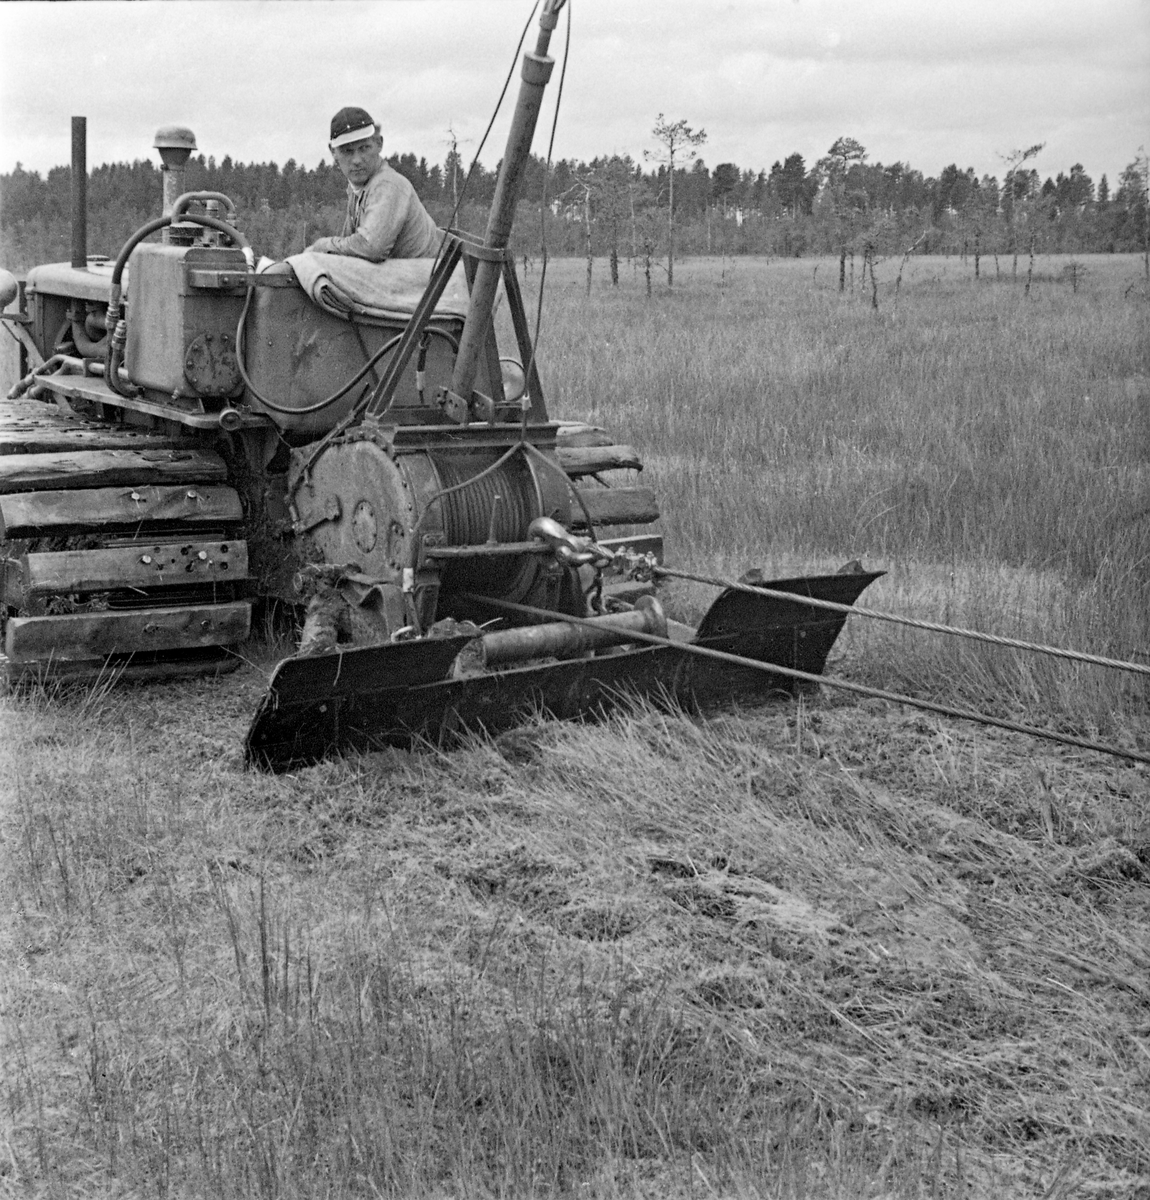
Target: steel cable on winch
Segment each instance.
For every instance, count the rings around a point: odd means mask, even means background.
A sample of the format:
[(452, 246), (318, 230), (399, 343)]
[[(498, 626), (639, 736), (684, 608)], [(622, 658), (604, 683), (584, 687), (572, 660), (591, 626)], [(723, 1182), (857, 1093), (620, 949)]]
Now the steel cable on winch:
[(1084, 663), (1150, 676), (1150, 666), (984, 632), (896, 614), (805, 596), (800, 593), (779, 591), (768, 587), (656, 566), (649, 568), (651, 575), (687, 580), (770, 598), (786, 600), (846, 615), (855, 615), (889, 622), (927, 631), (962, 637), (1008, 648), (1034, 652)]
[[(705, 646), (633, 630), (628, 632), (628, 639), (657, 646), (671, 647), (690, 655), (709, 658), (742, 667), (812, 683), (823, 684), (869, 697), (917, 708), (952, 718), (964, 720), (1150, 765), (1150, 755), (1047, 730), (974, 711), (956, 708), (831, 676), (826, 676), (745, 657)], [(489, 597), (470, 597), (494, 608), (596, 629), (594, 620)], [(779, 593), (787, 600), (805, 599), (790, 593)]]

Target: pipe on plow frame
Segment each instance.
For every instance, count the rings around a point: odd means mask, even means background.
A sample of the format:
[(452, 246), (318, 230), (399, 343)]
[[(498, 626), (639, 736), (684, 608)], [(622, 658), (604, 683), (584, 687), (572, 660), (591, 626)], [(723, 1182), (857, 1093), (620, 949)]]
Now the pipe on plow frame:
[(597, 649), (630, 641), (633, 631), (668, 638), (667, 621), (660, 604), (654, 597), (641, 597), (633, 611), (588, 618), (588, 624), (579, 626), (561, 621), (543, 624), (522, 626), (483, 634), (481, 641), (487, 667), (504, 665), (542, 657), (562, 658)]
[[(1137, 762), (1150, 764), (1150, 755), (1046, 730), (970, 710), (956, 708), (830, 676), (818, 675), (795, 668), (748, 658), (694, 643), (681, 642), (635, 629), (630, 632), (629, 640), (656, 646), (671, 646), (682, 652), (807, 682), (824, 685), (958, 719), (965, 720)], [(491, 607), (532, 616), (544, 616), (573, 625), (593, 625), (593, 619), (578, 617), (494, 598), (473, 596)], [(804, 598), (787, 593), (785, 598), (802, 603)]]

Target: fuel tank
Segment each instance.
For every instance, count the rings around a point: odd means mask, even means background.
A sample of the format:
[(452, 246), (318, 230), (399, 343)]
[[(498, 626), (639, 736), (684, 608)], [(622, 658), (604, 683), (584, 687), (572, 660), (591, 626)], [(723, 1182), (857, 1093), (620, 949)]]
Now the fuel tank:
[[(384, 299), (372, 312), (352, 309), (338, 316), (322, 307), (295, 280), (286, 264), (277, 264), (275, 275), (260, 277), (246, 318), (243, 345), (245, 364), (254, 390), (248, 399), (253, 410), (269, 412), (281, 429), (303, 437), (319, 437), (344, 418), (355, 401), (381, 378), (388, 364), (387, 346), (402, 334), (427, 282), (424, 278), (415, 291), (410, 281), (415, 274), (431, 275), (432, 259), (353, 265), (377, 277)], [(413, 355), (398, 383), (388, 420), (397, 424), (443, 424), (443, 411), (434, 404), (438, 390), (450, 386), (466, 308), (455, 305), (442, 305), (428, 321), (421, 349)], [(492, 374), (499, 372), (498, 354), (484, 358), (476, 385), (479, 391), (492, 395)], [(404, 282), (390, 298), (387, 292), (389, 275)], [(346, 387), (359, 374), (358, 382)]]

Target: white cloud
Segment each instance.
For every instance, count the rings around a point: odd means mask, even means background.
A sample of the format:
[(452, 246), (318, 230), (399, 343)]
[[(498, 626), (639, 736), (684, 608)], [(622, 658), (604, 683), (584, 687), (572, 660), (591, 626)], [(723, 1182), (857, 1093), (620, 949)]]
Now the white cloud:
[[(707, 129), (706, 160), (759, 169), (797, 149), (813, 161), (843, 132), (859, 138), (875, 160), (902, 160), (930, 174), (953, 160), (982, 172), (999, 170), (996, 152), (1047, 138), (1040, 169), (1054, 172), (1080, 160), (1093, 175), (1118, 172), (1150, 138), (1150, 8), (1144, 0), (1009, 0), (731, 0), (570, 0), (573, 42), (555, 153), (575, 158), (613, 152), (642, 153), (658, 111)], [(382, 122), (388, 147), (443, 161), (449, 123), (473, 153), (494, 104), (531, 6), (524, 0), (330, 0), (326, 3), (285, 0), (128, 3), (98, 0), (84, 4), (0, 3), (0, 172), (20, 162), (41, 172), (69, 157), (69, 115), (88, 115), (89, 163), (149, 156), (155, 127), (177, 121), (193, 126), (202, 152), (244, 160), (315, 163), (325, 152), (328, 118), (342, 103), (362, 103)], [(501, 156), (507, 119), (501, 121), (482, 157), (489, 167)], [(561, 57), (565, 30), (561, 23), (551, 51)], [(554, 82), (541, 119), (549, 129)]]

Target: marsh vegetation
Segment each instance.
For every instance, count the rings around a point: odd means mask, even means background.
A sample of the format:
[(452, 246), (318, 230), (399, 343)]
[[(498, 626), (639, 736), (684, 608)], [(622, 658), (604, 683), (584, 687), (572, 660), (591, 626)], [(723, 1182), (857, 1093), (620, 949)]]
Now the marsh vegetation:
[[(239, 743), (269, 666), (288, 649), (270, 629), (236, 674), (215, 680), (68, 694), (41, 689), (0, 698), (4, 898), (1, 1194), (44, 1196), (1146, 1196), (1149, 1190), (1150, 780), (1144, 767), (835, 694), (701, 719), (639, 706), (600, 725), (539, 723), (453, 751), (383, 752), (272, 778), (243, 771)], [(871, 606), (1137, 660), (1150, 649), (1150, 303), (1137, 258), (1082, 258), (1072, 281), (1059, 259), (1037, 259), (1030, 285), (936, 258), (878, 262), (876, 288), (837, 290), (837, 260), (681, 260), (674, 293), (654, 293), (624, 264), (618, 289), (597, 274), (588, 298), (582, 261), (551, 262), (540, 355), (553, 413), (602, 424), (639, 448), (662, 505), (669, 562), (705, 572), (786, 575), (859, 559), (889, 573), (866, 594)], [(1150, 751), (1147, 688), (1141, 678), (853, 622), (834, 654), (834, 672)], [(674, 584), (666, 599), (675, 615), (698, 615), (704, 589)]]

